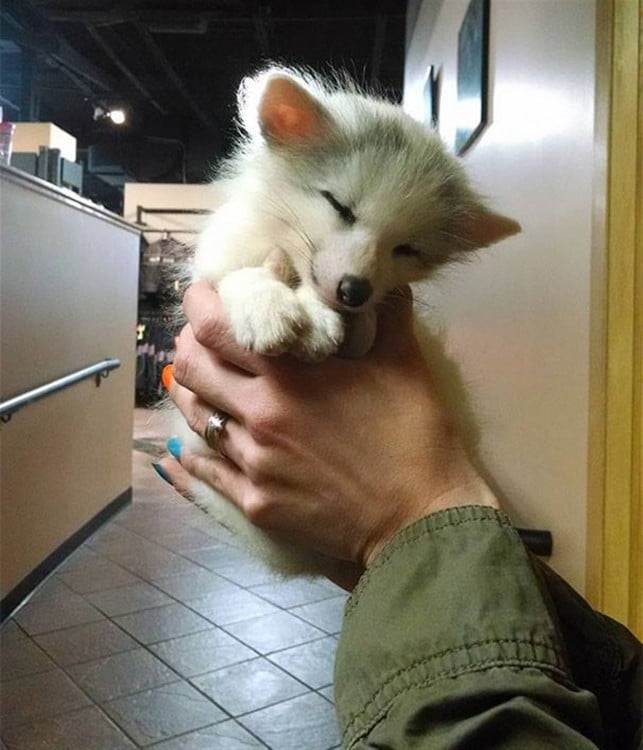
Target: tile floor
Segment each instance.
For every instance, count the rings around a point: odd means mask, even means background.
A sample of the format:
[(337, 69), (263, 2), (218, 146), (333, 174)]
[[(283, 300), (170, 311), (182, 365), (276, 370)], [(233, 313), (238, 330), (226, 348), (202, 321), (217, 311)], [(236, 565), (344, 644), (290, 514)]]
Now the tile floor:
[(344, 591), (325, 581), (281, 581), (232, 545), (226, 531), (177, 495), (154, 474), (149, 463), (164, 450), (165, 425), (156, 413), (136, 409), (133, 460), (134, 501), (65, 561), (1, 630), (1, 750), (120, 750), (152, 747), (158, 750), (329, 750), (340, 745), (332, 702), (332, 667), (345, 599)]

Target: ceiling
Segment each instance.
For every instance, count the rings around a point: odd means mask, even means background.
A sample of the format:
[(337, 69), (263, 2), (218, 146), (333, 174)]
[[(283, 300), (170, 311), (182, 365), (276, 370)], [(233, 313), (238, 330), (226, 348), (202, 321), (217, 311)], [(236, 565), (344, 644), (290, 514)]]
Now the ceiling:
[[(322, 72), (331, 68), (347, 69), (358, 81), (400, 99), (402, 86), (406, 0), (185, 0), (106, 2), (95, 0), (2, 0), (0, 7), (0, 93), (5, 119), (52, 121), (78, 138), (79, 154), (88, 175), (83, 188), (86, 194), (118, 211), (124, 181), (200, 182), (208, 178), (216, 161), (230, 149), (234, 133), (234, 93), (240, 80), (269, 60), (308, 66)], [(122, 105), (129, 115), (126, 125), (119, 127), (108, 120), (94, 120), (95, 108)]]

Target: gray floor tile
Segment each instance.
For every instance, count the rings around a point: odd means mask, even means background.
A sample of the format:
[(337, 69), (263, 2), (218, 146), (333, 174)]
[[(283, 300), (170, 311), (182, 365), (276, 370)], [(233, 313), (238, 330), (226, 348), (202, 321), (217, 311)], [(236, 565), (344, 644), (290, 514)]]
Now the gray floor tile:
[(67, 572), (59, 573), (58, 577), (64, 584), (77, 593), (82, 594), (94, 592), (140, 582), (137, 577), (111, 561), (98, 557), (97, 559), (90, 561), (82, 568)]
[(150, 644), (202, 631), (212, 627), (212, 623), (179, 603), (175, 603), (168, 605), (146, 610), (114, 618), (114, 622), (144, 644)]
[(18, 640), (24, 639), (28, 637), (26, 633), (20, 628), (14, 620), (8, 618), (0, 627), (0, 647), (5, 648), (11, 646)]
[(334, 704), (334, 689), (332, 685), (328, 685), (327, 687), (321, 688), (317, 691), (329, 701)]
[(199, 567), (194, 563), (175, 553), (154, 544), (154, 549), (142, 549), (118, 556), (119, 562), (123, 567), (148, 581), (152, 581), (174, 575), (186, 574), (198, 571)]
[(237, 716), (257, 710), (307, 692), (307, 687), (263, 658), (258, 658), (222, 669), (192, 680), (194, 684), (232, 716)]
[(347, 596), (347, 592), (343, 588), (331, 581), (327, 579), (323, 578), (319, 578), (316, 582), (321, 586), (327, 589), (334, 595), (342, 595)]
[(263, 654), (283, 649), (322, 637), (324, 632), (302, 621), (286, 612), (276, 613), (225, 626), (225, 630), (229, 632), (237, 638)]
[(231, 545), (218, 543), (208, 547), (189, 551), (184, 554), (191, 560), (211, 570), (215, 571), (220, 568), (229, 566), (232, 564), (244, 564), (252, 560), (244, 551), (237, 547)]
[(268, 568), (251, 557), (244, 550), (231, 545), (221, 544), (210, 548), (188, 551), (183, 554), (201, 565), (238, 584), (247, 587), (274, 582), (277, 578)]
[(161, 659), (184, 677), (191, 677), (199, 675), (239, 662), (255, 657), (256, 653), (242, 644), (220, 629), (215, 627), (204, 632), (164, 642), (151, 647), (152, 651)]
[(105, 619), (99, 611), (83, 598), (73, 593), (68, 595), (60, 595), (42, 600), (33, 600), (20, 609), (13, 619), (30, 635), (34, 635)]
[(0, 705), (2, 709), (3, 733), (6, 729), (37, 719), (56, 715), (89, 705), (91, 701), (60, 669), (10, 681), (0, 683)]
[[(290, 750), (328, 750), (339, 745), (333, 716), (331, 680), (335, 633), (339, 627), (344, 592), (324, 580), (283, 582), (234, 543), (230, 533), (159, 480), (150, 467), (150, 455), (133, 451), (134, 502), (103, 527), (51, 575), (18, 614), (25, 631), (13, 619), (0, 629), (5, 676), (17, 678), (3, 683), (3, 725), (11, 711), (10, 744), (0, 750), (116, 750), (153, 745), (164, 750)], [(92, 707), (90, 695), (101, 704)]]
[(197, 550), (213, 546), (213, 538), (201, 530), (187, 526), (184, 526), (179, 529), (170, 530), (158, 535), (156, 538), (157, 543), (171, 550), (182, 553), (192, 550)]
[(327, 589), (316, 582), (305, 579), (294, 579), (290, 580), (279, 581), (252, 587), (253, 592), (282, 608), (289, 608), (314, 602), (329, 598), (332, 594)]
[(335, 634), (340, 632), (347, 598), (345, 595), (341, 595), (310, 604), (292, 608), (290, 612), (331, 634)]
[(237, 584), (246, 588), (276, 581), (279, 578), (266, 567), (257, 562), (250, 561), (245, 563), (233, 564), (227, 566), (223, 566), (217, 569), (218, 574)]
[(265, 750), (266, 745), (254, 737), (250, 733), (234, 720), (228, 720), (206, 728), (154, 746), (154, 750)]
[(120, 527), (114, 524), (108, 524), (95, 533), (86, 543), (86, 546), (89, 550), (110, 558), (119, 556), (122, 554), (128, 554), (140, 547), (146, 540), (123, 527)]
[(148, 507), (138, 504), (133, 504), (122, 510), (114, 520), (115, 524), (128, 530), (155, 541), (156, 535), (160, 532), (171, 530), (176, 526), (176, 522), (175, 518), (171, 517), (171, 507), (158, 506), (154, 507)]
[(328, 637), (275, 653), (271, 654), (269, 658), (285, 670), (314, 689), (329, 685), (333, 682), (334, 661), (337, 645), (335, 639)]
[(279, 611), (275, 606), (246, 590), (236, 587), (234, 591), (212, 594), (188, 602), (190, 607), (218, 625), (224, 625), (242, 621), (263, 615), (269, 614)]
[(56, 669), (56, 665), (43, 650), (36, 645), (30, 638), (15, 638), (11, 645), (6, 645), (4, 640), (0, 652), (0, 680), (5, 681)]
[(226, 544), (234, 546), (235, 542), (235, 537), (230, 531), (217, 522), (209, 515), (199, 508), (195, 508), (196, 514), (187, 520), (187, 524), (191, 527), (199, 530), (211, 537), (211, 545), (220, 544)]
[(160, 510), (153, 508), (140, 513), (138, 517), (134, 517), (134, 513), (129, 519), (118, 519), (118, 524), (139, 535), (154, 545), (160, 546), (164, 549), (170, 549), (160, 541), (161, 539), (170, 534), (177, 531), (177, 527), (183, 526), (183, 521), (180, 516), (166, 510)]
[(30, 603), (38, 602), (63, 596), (70, 596), (75, 593), (60, 580), (59, 576), (54, 574), (50, 576), (42, 582), (32, 594), (29, 599)]
[(151, 585), (145, 582), (137, 584), (121, 587), (87, 595), (86, 599), (108, 616), (112, 617), (146, 609), (152, 608), (172, 603), (172, 599)]
[(332, 705), (319, 695), (312, 693), (266, 708), (239, 718), (239, 722), (269, 745), (276, 750), (328, 750), (338, 745), (340, 741), (339, 733)]
[(210, 594), (217, 594), (241, 590), (238, 586), (210, 571), (201, 568), (198, 571), (182, 575), (172, 576), (156, 580), (154, 585), (183, 603)]
[(89, 707), (47, 719), (40, 720), (8, 730), (5, 735), (9, 750), (129, 750), (136, 747), (98, 708)]
[(67, 672), (77, 684), (97, 702), (104, 702), (172, 682), (177, 680), (177, 675), (157, 658), (144, 649), (137, 649), (77, 665), (68, 668)]
[(75, 570), (82, 569), (89, 563), (102, 558), (95, 552), (88, 547), (83, 545), (74, 552), (56, 569), (56, 573), (58, 574)]
[(145, 746), (205, 727), (227, 718), (223, 712), (184, 681), (171, 684), (116, 700), (104, 705), (104, 709), (119, 726), (139, 745)]
[(108, 620), (104, 620), (96, 623), (91, 623), (50, 633), (35, 637), (36, 642), (61, 666), (67, 666), (97, 659), (103, 657), (137, 648), (137, 643), (119, 628)]

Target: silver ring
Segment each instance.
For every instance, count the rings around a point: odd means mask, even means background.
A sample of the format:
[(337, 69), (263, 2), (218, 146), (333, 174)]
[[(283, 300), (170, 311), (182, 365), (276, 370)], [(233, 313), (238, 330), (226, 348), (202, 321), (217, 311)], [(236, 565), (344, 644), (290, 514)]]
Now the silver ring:
[(220, 438), (224, 430), (229, 417), (229, 415), (221, 411), (215, 410), (207, 421), (204, 432), (204, 439), (208, 446), (217, 453), (221, 453), (219, 446)]

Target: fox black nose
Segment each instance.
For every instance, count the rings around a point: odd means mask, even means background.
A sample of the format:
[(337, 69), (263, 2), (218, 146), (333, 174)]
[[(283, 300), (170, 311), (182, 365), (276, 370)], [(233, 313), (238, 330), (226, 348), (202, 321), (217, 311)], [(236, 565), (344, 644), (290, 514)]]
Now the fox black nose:
[(338, 285), (336, 294), (339, 302), (344, 305), (351, 307), (358, 307), (365, 303), (371, 296), (373, 290), (369, 280), (365, 278), (347, 274), (342, 277)]

